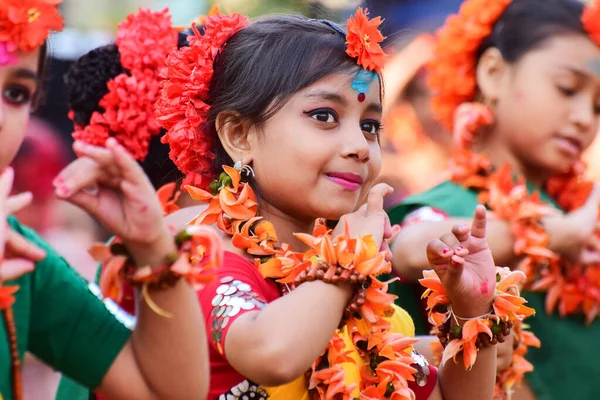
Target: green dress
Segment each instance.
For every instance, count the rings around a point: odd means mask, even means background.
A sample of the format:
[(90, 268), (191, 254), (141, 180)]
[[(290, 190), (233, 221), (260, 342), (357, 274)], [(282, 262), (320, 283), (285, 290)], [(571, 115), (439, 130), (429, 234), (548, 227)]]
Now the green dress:
[[(83, 385), (93, 388), (98, 386), (116, 357), (127, 342), (131, 331), (117, 320), (77, 273), (33, 231), (23, 226), (13, 217), (8, 217), (8, 223), (17, 232), (46, 251), (47, 255), (45, 259), (37, 263), (34, 271), (13, 281), (5, 282), (6, 286), (15, 285), (19, 286), (13, 308), (17, 332), (19, 354), (22, 360), (25, 352), (29, 351), (48, 365)], [(13, 399), (10, 355), (6, 327), (2, 322), (0, 330), (0, 394), (4, 400)]]
[[(600, 348), (595, 341), (600, 339), (600, 320), (596, 320), (590, 327), (585, 327), (583, 315), (562, 318), (556, 314), (546, 315), (544, 303), (545, 294), (526, 292), (522, 294), (537, 312), (535, 317), (527, 319), (531, 329), (541, 341), (542, 345), (540, 349), (530, 348), (527, 358), (534, 366), (534, 371), (525, 376), (539, 400), (557, 400), (572, 399), (585, 400), (600, 399), (600, 383), (596, 380), (600, 375)], [(439, 210), (451, 217), (464, 218), (471, 218), (477, 205), (477, 192), (467, 189), (448, 181), (426, 192), (408, 198), (400, 205), (388, 211), (392, 223), (401, 223), (409, 213), (422, 207), (431, 207)], [(426, 322), (423, 318), (424, 314), (415, 295), (419, 291), (414, 284), (402, 283), (395, 283), (390, 291), (402, 298), (402, 305), (415, 320), (417, 334), (428, 334)], [(541, 192), (541, 199), (557, 208), (557, 204), (546, 194)]]

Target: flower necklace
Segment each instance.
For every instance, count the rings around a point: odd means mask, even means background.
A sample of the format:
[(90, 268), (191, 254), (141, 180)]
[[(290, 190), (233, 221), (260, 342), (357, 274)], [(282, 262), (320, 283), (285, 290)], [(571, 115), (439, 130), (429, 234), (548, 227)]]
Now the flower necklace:
[[(307, 281), (322, 280), (327, 283), (335, 284), (346, 282), (356, 283), (360, 287), (353, 301), (346, 310), (344, 320), (333, 336), (326, 349), (307, 373), (308, 392), (316, 399), (329, 399), (340, 394), (346, 400), (354, 397), (367, 398), (395, 397), (399, 399), (414, 399), (414, 394), (408, 385), (408, 381), (414, 381), (417, 370), (412, 367), (411, 347), (417, 340), (391, 331), (393, 326), (385, 319), (395, 313), (392, 306), (396, 296), (387, 293), (388, 283), (377, 280), (376, 276), (391, 271), (391, 264), (385, 261), (385, 253), (381, 253), (370, 235), (355, 239), (350, 238), (347, 229), (344, 235), (333, 239), (324, 219), (317, 220), (313, 234), (295, 234), (297, 238), (307, 245), (309, 250), (304, 253), (293, 252), (289, 244), (279, 244), (274, 227), (270, 222), (257, 215), (258, 206), (254, 192), (244, 178), (250, 175), (237, 164), (237, 169), (225, 166), (224, 171), (210, 186), (210, 192), (191, 186), (186, 187), (192, 198), (208, 203), (208, 207), (191, 223), (196, 224), (216, 224), (219, 229), (232, 237), (232, 244), (255, 258), (254, 263), (264, 278), (276, 280), (284, 294), (294, 290), (297, 286)], [(355, 350), (364, 362), (360, 370), (361, 382), (347, 384), (341, 363), (356, 363), (349, 355)], [(348, 349), (342, 335), (344, 324), (351, 337), (354, 349)]]

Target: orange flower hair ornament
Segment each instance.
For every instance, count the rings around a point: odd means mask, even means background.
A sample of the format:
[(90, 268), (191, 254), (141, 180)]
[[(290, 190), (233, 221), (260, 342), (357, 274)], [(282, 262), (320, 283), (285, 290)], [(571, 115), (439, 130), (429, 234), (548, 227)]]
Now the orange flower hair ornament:
[(460, 104), (474, 101), (477, 94), (476, 74), (477, 52), (483, 40), (491, 34), (494, 25), (513, 0), (466, 0), (462, 4), (458, 13), (449, 17), (444, 26), (437, 32), (437, 42), (433, 60), (429, 63), (428, 72), (428, 83), (433, 92), (432, 109), (440, 121), (449, 131), (453, 131), (455, 111)]
[[(48, 37), (51, 31), (60, 31), (63, 27), (63, 20), (58, 11), (58, 6), (63, 0), (2, 0), (0, 3), (0, 44), (4, 44), (4, 51), (12, 53), (18, 50), (24, 52), (31, 52), (43, 45)], [(0, 64), (3, 58), (0, 52)]]
[[(109, 92), (100, 100), (99, 105), (104, 111), (93, 113), (90, 122), (86, 127), (75, 124), (73, 138), (94, 145), (103, 146), (109, 137), (115, 137), (132, 155), (136, 159), (142, 161), (147, 155), (151, 137), (160, 134), (161, 128), (154, 116), (154, 105), (159, 93), (158, 73), (165, 65), (165, 60), (170, 51), (177, 46), (177, 31), (172, 25), (168, 9), (157, 12), (141, 9), (138, 13), (130, 15), (119, 25), (116, 42), (120, 55), (121, 66), (129, 72), (121, 74), (107, 82)], [(70, 111), (69, 116), (73, 120), (75, 115)]]
[(596, 44), (600, 45), (600, 1), (596, 0), (592, 0), (589, 5), (586, 6), (582, 16), (582, 21), (584, 28), (590, 37)]
[(347, 48), (346, 52), (351, 58), (356, 58), (359, 65), (366, 70), (379, 73), (385, 64), (387, 57), (380, 44), (385, 39), (379, 30), (379, 27), (383, 21), (380, 16), (369, 20), (368, 17), (368, 9), (359, 8), (356, 12), (354, 16), (351, 16), (347, 23), (347, 32), (346, 42)]

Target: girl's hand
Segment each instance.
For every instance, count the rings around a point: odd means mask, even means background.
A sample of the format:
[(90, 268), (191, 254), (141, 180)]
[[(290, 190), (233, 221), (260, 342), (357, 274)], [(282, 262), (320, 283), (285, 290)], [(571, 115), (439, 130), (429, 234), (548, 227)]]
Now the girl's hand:
[(428, 259), (441, 281), (452, 303), (453, 309), (457, 316), (467, 318), (483, 315), (491, 311), (495, 289), (496, 279), (495, 265), (486, 238), (486, 209), (482, 206), (477, 206), (471, 228), (465, 225), (458, 225), (453, 227), (452, 232), (444, 235), (438, 240), (431, 241), (427, 247), (427, 253)]
[(81, 156), (62, 171), (54, 181), (57, 196), (80, 207), (95, 217), (111, 232), (119, 237), (140, 266), (150, 264), (160, 267), (168, 254), (175, 252), (175, 245), (171, 234), (163, 218), (163, 213), (153, 186), (138, 164), (114, 138), (108, 138), (105, 149), (80, 142), (75, 142), (73, 150)]
[(371, 234), (375, 241), (382, 251), (387, 251), (386, 259), (391, 262), (391, 253), (389, 250), (388, 241), (394, 233), (390, 223), (389, 217), (383, 208), (383, 198), (393, 192), (393, 188), (386, 184), (381, 183), (374, 186), (369, 192), (366, 204), (364, 204), (355, 212), (342, 216), (332, 234), (335, 237), (344, 234), (345, 225), (348, 224), (350, 233), (350, 237), (355, 238)]
[(7, 217), (29, 205), (32, 199), (31, 193), (28, 192), (13, 196), (8, 197), (11, 191), (14, 178), (14, 173), (13, 169), (9, 167), (0, 175), (0, 283), (7, 281), (14, 280), (27, 273), (32, 272), (35, 266), (35, 262), (43, 259), (46, 255), (45, 251), (36, 246), (19, 234), (11, 229), (6, 222)]

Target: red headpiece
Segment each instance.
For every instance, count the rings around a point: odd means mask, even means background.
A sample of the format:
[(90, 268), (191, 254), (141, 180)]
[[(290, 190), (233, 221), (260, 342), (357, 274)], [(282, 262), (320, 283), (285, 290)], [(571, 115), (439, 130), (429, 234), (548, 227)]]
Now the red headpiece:
[(156, 104), (156, 114), (158, 122), (168, 132), (161, 138), (162, 142), (170, 145), (170, 157), (181, 172), (186, 175), (183, 185), (191, 185), (199, 187), (207, 187), (213, 178), (212, 163), (215, 157), (213, 152), (214, 144), (207, 132), (207, 120), (210, 107), (207, 103), (210, 85), (214, 70), (214, 60), (231, 36), (248, 25), (250, 21), (244, 16), (239, 14), (225, 15), (217, 14), (206, 18), (204, 34), (200, 34), (193, 25), (194, 36), (188, 38), (189, 46), (173, 50), (167, 60), (167, 68), (161, 72), (161, 89), (160, 96)]
[[(165, 60), (170, 51), (177, 46), (177, 31), (172, 25), (168, 9), (158, 12), (140, 9), (137, 14), (131, 15), (119, 25), (116, 42), (120, 55), (121, 64), (129, 73), (116, 76), (107, 83), (109, 91), (100, 101), (99, 105), (105, 112), (93, 112), (89, 125), (85, 126), (75, 125), (74, 139), (83, 141), (94, 145), (103, 146), (109, 137), (115, 137), (138, 160), (142, 160), (146, 157), (151, 137), (160, 133), (160, 126), (154, 117), (154, 105), (159, 93), (158, 71), (165, 67)], [(74, 120), (74, 114), (70, 112), (69, 117)]]

